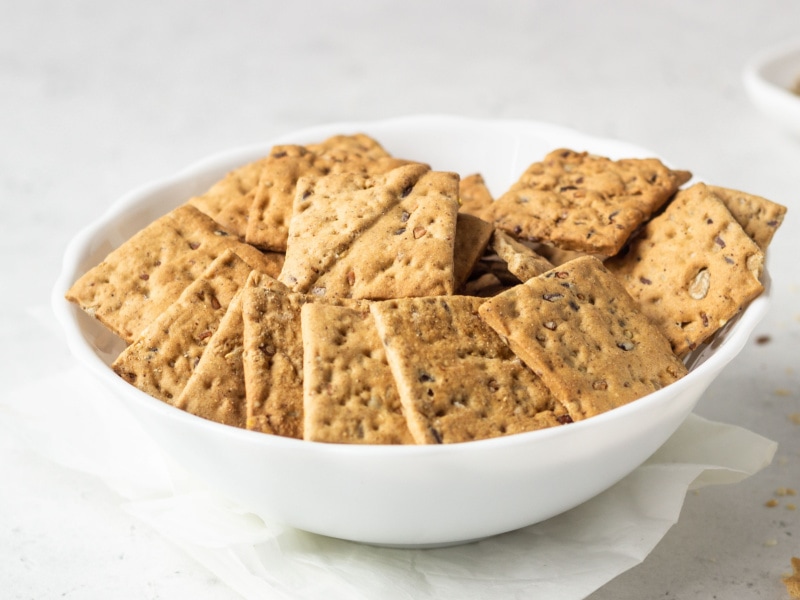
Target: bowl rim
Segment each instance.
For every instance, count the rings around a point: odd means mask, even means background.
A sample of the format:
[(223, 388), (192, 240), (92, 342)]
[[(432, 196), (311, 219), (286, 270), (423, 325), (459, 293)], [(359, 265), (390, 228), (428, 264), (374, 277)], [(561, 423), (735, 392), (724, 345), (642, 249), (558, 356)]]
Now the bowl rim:
[(217, 423), (189, 413), (150, 396), (119, 378), (103, 361), (85, 338), (76, 315), (80, 309), (65, 299), (64, 295), (78, 275), (78, 264), (90, 245), (112, 221), (144, 200), (150, 195), (215, 167), (241, 158), (256, 157), (276, 143), (293, 143), (304, 138), (313, 139), (330, 132), (357, 131), (385, 127), (402, 127), (408, 124), (518, 128), (522, 127), (580, 136), (588, 143), (602, 143), (652, 156), (657, 154), (626, 142), (589, 135), (567, 127), (533, 120), (517, 119), (481, 119), (429, 114), (365, 121), (346, 121), (309, 127), (262, 142), (235, 147), (205, 157), (170, 175), (158, 178), (125, 193), (110, 204), (102, 214), (84, 226), (68, 243), (63, 254), (61, 269), (51, 292), (51, 306), (65, 335), (68, 348), (79, 363), (100, 379), (105, 387), (169, 419), (177, 419), (207, 430), (215, 435), (231, 436), (243, 442), (273, 446), (278, 449), (286, 449), (352, 455), (422, 456), (484, 451), (562, 436), (581, 435), (582, 431), (650, 409), (651, 405), (665, 402), (695, 385), (695, 380), (722, 370), (742, 349), (758, 323), (767, 312), (770, 301), (771, 280), (766, 265), (763, 278), (764, 292), (754, 300), (727, 325), (724, 341), (686, 376), (663, 388), (618, 408), (569, 425), (461, 443), (417, 445), (334, 444), (274, 436)]

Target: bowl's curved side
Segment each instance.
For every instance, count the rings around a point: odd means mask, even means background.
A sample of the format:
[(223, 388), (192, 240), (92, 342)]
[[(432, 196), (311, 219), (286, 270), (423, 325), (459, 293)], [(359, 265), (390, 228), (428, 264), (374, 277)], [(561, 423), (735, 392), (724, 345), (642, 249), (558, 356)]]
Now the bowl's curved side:
[(643, 399), (592, 419), (555, 429), (449, 446), (407, 447), (348, 446), (310, 443), (240, 430), (204, 420), (156, 400), (123, 382), (108, 367), (121, 349), (121, 341), (63, 297), (73, 281), (146, 223), (204, 189), (233, 167), (263, 156), (274, 143), (305, 143), (338, 133), (363, 131), (374, 136), (395, 155), (429, 162), (434, 169), (485, 173), (489, 183), (499, 189), (511, 183), (529, 163), (556, 147), (570, 147), (613, 156), (654, 156), (647, 151), (625, 143), (594, 138), (556, 126), (524, 121), (484, 121), (433, 115), (367, 123), (335, 124), (312, 128), (270, 142), (223, 153), (195, 164), (179, 174), (123, 196), (107, 213), (76, 236), (65, 253), (62, 272), (53, 289), (52, 304), (73, 353), (140, 422), (165, 451), (208, 484), (260, 516), (325, 535), (378, 544), (401, 545), (438, 545), (480, 538), (532, 524), (576, 506), (617, 482), (649, 457), (680, 425), (712, 380), (739, 351), (766, 309), (768, 294), (754, 302), (687, 377)]

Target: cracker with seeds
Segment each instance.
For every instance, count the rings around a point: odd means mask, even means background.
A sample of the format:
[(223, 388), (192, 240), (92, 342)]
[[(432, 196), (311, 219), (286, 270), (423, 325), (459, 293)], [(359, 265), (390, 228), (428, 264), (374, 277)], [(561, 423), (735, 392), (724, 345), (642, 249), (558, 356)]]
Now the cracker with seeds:
[(183, 389), (174, 402), (174, 406), (192, 414), (223, 424), (244, 428), (246, 421), (246, 393), (242, 359), (243, 345), (242, 290), (239, 290), (229, 305), (216, 330), (211, 337), (196, 366), (189, 377)]
[(394, 380), (372, 317), (368, 308), (357, 309), (320, 302), (311, 302), (303, 305), (301, 311), (301, 323), (304, 354), (303, 386), (304, 414), (303, 438), (310, 441), (365, 444), (410, 444), (414, 442), (408, 428)]
[(262, 172), (268, 163), (269, 158), (263, 158), (244, 165), (229, 172), (219, 181), (212, 186), (204, 193), (189, 199), (188, 203), (213, 219), (228, 231), (235, 234), (241, 239), (245, 238), (250, 210)]
[(688, 172), (670, 170), (660, 160), (631, 158), (616, 160), (565, 149), (550, 152), (543, 161), (531, 164), (512, 187), (492, 204), (491, 213), (497, 227), (510, 233), (516, 238), (547, 242), (564, 249), (611, 257), (620, 250), (632, 232), (666, 202), (691, 176)]
[(500, 229), (495, 229), (490, 245), (499, 258), (505, 262), (509, 271), (513, 274), (522, 282), (546, 272), (555, 266), (548, 260)]
[(317, 179), (301, 179), (298, 185), (285, 262), (278, 279), (296, 292), (310, 293), (319, 296), (376, 299), (410, 296), (452, 294), (454, 290), (454, 243), (458, 203), (457, 198), (458, 174), (432, 171), (425, 165), (409, 164), (373, 178), (358, 174), (336, 174)]
[(775, 233), (782, 223), (787, 209), (786, 207), (762, 197), (723, 187), (710, 185), (706, 188), (718, 197), (726, 206), (733, 216), (746, 232), (763, 251), (768, 247)]
[(230, 250), (226, 250), (211, 264), (201, 276), (186, 288), (180, 296), (123, 351), (111, 365), (113, 370), (126, 381), (152, 396), (171, 404), (179, 397), (235, 295), (242, 287), (252, 269), (247, 263)]
[(533, 372), (516, 358), (498, 335), (479, 318), (478, 309), (483, 299), (463, 296), (407, 298), (373, 303), (371, 307), (399, 392), (410, 431), (418, 444), (462, 442), (545, 428), (559, 424), (563, 409)]
[(459, 210), (463, 213), (470, 214), (483, 219), (489, 219), (488, 212), (494, 200), (492, 195), (482, 175), (478, 173), (474, 173), (464, 177), (460, 181), (459, 190), (461, 205)]
[(151, 223), (109, 254), (102, 262), (91, 269), (75, 282), (66, 295), (67, 299), (75, 303), (124, 340), (130, 343), (161, 313), (177, 299), (185, 288), (202, 274), (205, 269), (227, 249), (232, 250), (251, 267), (276, 276), (283, 263), (283, 255), (263, 253), (249, 245), (241, 242), (212, 219), (192, 206), (184, 204)]
[(621, 283), (595, 257), (582, 257), (549, 271), (486, 301), (479, 309), (480, 317), (509, 342), (510, 347), (543, 381), (557, 399), (564, 404), (572, 420), (578, 421), (616, 408), (670, 384), (686, 374), (686, 367), (672, 352), (669, 342), (639, 309), (635, 300), (628, 295)]
[(491, 239), (494, 229), (491, 224), (473, 215), (459, 212), (456, 219), (456, 227), (453, 254), (454, 266), (454, 290), (460, 290), (471, 274), (475, 266), (483, 255)]
[(703, 184), (697, 184), (679, 193), (662, 214), (650, 221), (632, 243), (626, 254), (608, 261), (608, 267), (623, 283), (627, 291), (640, 303), (642, 310), (664, 333), (678, 356), (684, 356), (713, 334), (763, 291), (760, 279), (765, 255), (731, 214), (722, 201)]
[(297, 182), (302, 177), (318, 177), (331, 173), (355, 172), (368, 174), (385, 172), (407, 162), (390, 156), (377, 141), (363, 134), (333, 136), (321, 143), (306, 145), (282, 145), (274, 147), (266, 161), (251, 204), (245, 238), (247, 242), (263, 249), (281, 252), (286, 251), (289, 228)]

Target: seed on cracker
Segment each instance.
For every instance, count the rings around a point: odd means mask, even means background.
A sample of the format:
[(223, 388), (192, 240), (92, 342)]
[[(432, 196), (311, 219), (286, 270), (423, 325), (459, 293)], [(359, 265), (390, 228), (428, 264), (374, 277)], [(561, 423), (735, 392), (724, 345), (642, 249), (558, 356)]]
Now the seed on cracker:
[(112, 369), (125, 380), (148, 394), (171, 404), (179, 397), (235, 295), (244, 285), (252, 268), (232, 251), (227, 250), (211, 264), (201, 276), (187, 287), (176, 300), (125, 349), (112, 364)]
[(382, 299), (395, 297), (452, 294), (454, 290), (454, 243), (458, 203), (457, 198), (458, 174), (432, 171), (425, 165), (411, 164), (374, 177), (357, 174), (336, 174), (317, 179), (302, 178), (298, 185), (284, 266), (278, 279), (295, 291), (319, 296)]
[(673, 355), (668, 341), (640, 310), (637, 304), (615, 277), (595, 257), (580, 257), (485, 301), (479, 311), (481, 318), (506, 340), (514, 352), (539, 376), (557, 399), (565, 405), (572, 419), (578, 421), (623, 405), (672, 383), (686, 373), (686, 367)]
[(407, 298), (373, 303), (371, 307), (400, 395), (409, 429), (418, 444), (464, 442), (560, 425), (559, 417), (565, 416), (564, 410), (534, 373), (516, 358), (498, 335), (479, 318), (477, 312), (483, 299), (463, 296)]
[(763, 268), (764, 254), (758, 246), (746, 233), (721, 200), (702, 182), (678, 193), (664, 212), (650, 221), (633, 241), (627, 253), (607, 261), (607, 266), (623, 283), (626, 289), (640, 304), (644, 313), (654, 321), (669, 339), (676, 354), (682, 357), (702, 343), (723, 326), (764, 290), (759, 279)]
[(384, 349), (368, 307), (357, 309), (320, 302), (310, 302), (302, 306), (301, 316), (304, 357), (303, 385), (304, 399), (304, 418), (303, 435), (305, 440), (338, 443), (377, 444), (409, 444), (414, 442), (408, 428), (394, 380), (386, 358)]
[(617, 254), (634, 230), (667, 201), (690, 176), (688, 172), (671, 170), (657, 159), (611, 159), (565, 149), (550, 152), (543, 161), (532, 164), (510, 188), (492, 204), (491, 213), (496, 226), (508, 232), (516, 238), (549, 243), (559, 248), (606, 256)]
[(198, 278), (209, 265), (227, 249), (234, 251), (253, 268), (272, 275), (277, 275), (283, 260), (283, 255), (263, 253), (249, 245), (241, 242), (212, 219), (191, 205), (184, 204), (150, 224), (110, 253), (105, 259), (82, 276), (67, 292), (66, 298), (75, 303), (127, 342), (131, 342), (162, 312), (175, 301), (189, 284)]

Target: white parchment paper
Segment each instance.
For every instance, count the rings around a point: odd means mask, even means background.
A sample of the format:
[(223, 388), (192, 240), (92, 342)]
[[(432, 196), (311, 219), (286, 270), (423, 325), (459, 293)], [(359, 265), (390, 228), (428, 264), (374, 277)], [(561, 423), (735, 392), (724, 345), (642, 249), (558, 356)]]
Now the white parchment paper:
[(581, 599), (621, 573), (641, 562), (678, 519), (687, 490), (706, 484), (734, 484), (770, 464), (777, 444), (746, 430), (692, 416), (654, 456), (618, 484), (583, 505), (543, 523), (467, 545), (437, 549), (415, 550), (381, 548), (318, 536), (261, 520), (236, 506), (189, 475), (164, 454), (123, 408), (114, 404), (99, 384), (77, 366), (17, 389), (0, 401), (0, 430), (60, 465), (99, 477), (119, 494), (121, 506), (183, 549), (246, 599), (423, 599), (452, 600), (534, 598)]

